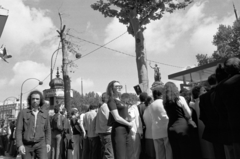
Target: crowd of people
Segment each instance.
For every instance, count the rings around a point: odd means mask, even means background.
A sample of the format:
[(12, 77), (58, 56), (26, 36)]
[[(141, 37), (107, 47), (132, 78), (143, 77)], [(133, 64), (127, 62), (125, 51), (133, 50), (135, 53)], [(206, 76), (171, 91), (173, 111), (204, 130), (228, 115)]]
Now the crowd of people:
[(69, 114), (58, 105), (54, 106), (54, 115), (49, 115), (48, 110), (43, 107), (44, 103), (44, 99), (41, 91), (34, 91), (29, 94), (28, 101), (29, 108), (21, 111), (18, 116), (17, 122), (12, 124), (10, 140), (15, 141), (6, 148), (5, 151), (16, 150), (14, 154), (20, 153), (23, 159), (30, 159), (34, 158), (43, 159), (49, 158), (50, 159), (240, 159), (240, 117), (239, 113), (240, 105), (240, 60), (237, 58), (229, 58), (224, 63), (217, 66), (215, 73), (209, 76), (208, 81), (208, 86), (199, 84), (194, 86), (189, 90), (185, 89), (179, 91), (177, 86), (173, 82), (161, 83), (151, 88), (151, 95), (145, 92), (140, 93), (138, 101), (134, 100), (128, 93), (121, 93), (122, 86), (119, 81), (111, 81), (108, 85), (105, 93), (102, 94), (102, 102), (98, 103), (91, 103), (87, 112), (80, 112), (74, 107)]

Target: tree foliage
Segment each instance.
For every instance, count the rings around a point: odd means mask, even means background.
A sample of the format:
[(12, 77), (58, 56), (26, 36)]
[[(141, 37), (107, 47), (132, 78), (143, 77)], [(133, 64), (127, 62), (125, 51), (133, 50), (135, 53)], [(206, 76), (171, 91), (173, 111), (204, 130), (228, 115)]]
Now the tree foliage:
[(86, 93), (86, 94), (82, 96), (79, 92), (75, 91), (73, 91), (73, 98), (71, 98), (71, 102), (72, 108), (76, 108), (81, 111), (86, 111), (88, 108), (90, 104), (97, 104), (101, 103), (101, 98), (97, 93), (93, 92)]
[(215, 61), (217, 61), (223, 59), (224, 59), (235, 56), (240, 56), (240, 20), (236, 20), (233, 25), (234, 26), (230, 26), (220, 25), (216, 34), (213, 38), (213, 46), (214, 44), (217, 48), (217, 50), (213, 52), (214, 53), (210, 56), (204, 55), (205, 54), (200, 54), (196, 55), (196, 56), (198, 63), (199, 66)]
[[(145, 0), (98, 0), (97, 2), (91, 5), (91, 6), (94, 10), (98, 10), (100, 12), (106, 17), (115, 17), (119, 19), (119, 22), (126, 25), (128, 33), (134, 36), (135, 36), (134, 30), (133, 29), (133, 25), (131, 21), (131, 18), (137, 18), (140, 26), (141, 26), (142, 32), (145, 28), (144, 29), (144, 25), (150, 23), (150, 20), (158, 20), (162, 18), (164, 13), (167, 12), (171, 13), (175, 10), (184, 8), (192, 2), (194, 0), (185, 0), (182, 2), (178, 2), (174, 0), (161, 0), (157, 1)], [(133, 10), (135, 11), (137, 16), (133, 15)]]

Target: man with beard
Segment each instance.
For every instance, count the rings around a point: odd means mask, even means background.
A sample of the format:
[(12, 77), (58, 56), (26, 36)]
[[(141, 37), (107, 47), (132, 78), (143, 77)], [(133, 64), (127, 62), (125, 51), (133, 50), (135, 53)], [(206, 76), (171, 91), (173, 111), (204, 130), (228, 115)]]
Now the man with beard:
[(16, 140), (18, 149), (22, 156), (22, 159), (30, 159), (34, 157), (40, 159), (45, 159), (47, 158), (47, 154), (50, 150), (51, 136), (51, 131), (49, 117), (47, 110), (43, 109), (42, 110), (43, 103), (44, 105), (44, 100), (43, 96), (41, 92), (36, 90), (37, 91), (32, 91), (29, 95), (27, 99), (28, 104), (29, 108), (21, 110), (18, 115), (16, 129)]

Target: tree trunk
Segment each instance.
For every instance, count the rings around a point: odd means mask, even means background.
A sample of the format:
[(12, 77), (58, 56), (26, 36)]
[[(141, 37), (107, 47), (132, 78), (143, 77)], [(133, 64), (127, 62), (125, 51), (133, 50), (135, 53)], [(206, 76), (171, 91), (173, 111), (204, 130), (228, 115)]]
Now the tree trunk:
[(70, 83), (70, 78), (68, 74), (68, 58), (66, 46), (65, 39), (65, 35), (66, 34), (62, 33), (62, 39), (61, 37), (62, 47), (62, 57), (63, 55), (62, 64), (63, 64), (62, 69), (63, 73), (64, 89), (64, 104), (68, 114), (72, 113), (71, 112), (71, 107), (70, 92), (71, 88)]
[(148, 74), (146, 57), (146, 53), (144, 50), (144, 38), (142, 26), (141, 26), (138, 18), (137, 17), (136, 9), (132, 9), (130, 15), (130, 19), (131, 25), (134, 33), (135, 41), (135, 45), (136, 59), (138, 74), (139, 84), (142, 84), (143, 86), (143, 92), (148, 92), (149, 88)]

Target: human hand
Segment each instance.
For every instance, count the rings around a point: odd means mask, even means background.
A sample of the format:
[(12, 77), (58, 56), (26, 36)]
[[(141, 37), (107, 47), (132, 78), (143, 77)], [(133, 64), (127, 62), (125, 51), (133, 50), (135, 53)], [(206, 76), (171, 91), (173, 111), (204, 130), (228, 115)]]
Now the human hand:
[(133, 127), (133, 123), (131, 122), (130, 121), (128, 127), (131, 129)]
[(48, 144), (46, 145), (47, 149), (47, 153), (50, 152), (51, 148), (52, 147)]
[(25, 149), (24, 145), (22, 145), (20, 146), (18, 151), (22, 154), (25, 155), (26, 152)]

